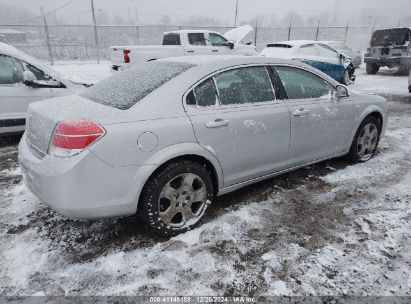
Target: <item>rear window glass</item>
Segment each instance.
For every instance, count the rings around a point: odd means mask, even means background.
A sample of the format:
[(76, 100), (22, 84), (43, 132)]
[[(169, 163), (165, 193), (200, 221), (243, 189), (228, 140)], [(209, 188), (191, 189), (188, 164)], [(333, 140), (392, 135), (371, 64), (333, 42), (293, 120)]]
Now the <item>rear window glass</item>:
[(150, 93), (168, 81), (195, 66), (195, 65), (186, 63), (178, 62), (155, 61), (146, 63), (130, 68), (104, 80), (84, 91), (79, 95), (101, 104), (124, 110), (128, 109), (145, 97)]
[(371, 42), (371, 46), (384, 46), (397, 45), (401, 45), (405, 44), (405, 42), (410, 40), (410, 34), (411, 30), (407, 29), (408, 28), (404, 28), (402, 29), (395, 29), (379, 30), (375, 31), (372, 37)]
[(180, 34), (172, 33), (168, 34), (165, 34), (163, 38), (163, 45), (181, 45), (180, 36)]

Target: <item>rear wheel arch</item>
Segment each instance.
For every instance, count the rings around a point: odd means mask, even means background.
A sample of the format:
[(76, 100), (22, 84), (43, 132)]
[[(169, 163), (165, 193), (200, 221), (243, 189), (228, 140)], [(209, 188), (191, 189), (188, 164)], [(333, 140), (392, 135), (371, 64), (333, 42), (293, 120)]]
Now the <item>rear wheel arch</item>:
[(170, 158), (165, 161), (154, 170), (150, 173), (149, 177), (145, 180), (144, 185), (141, 189), (137, 202), (136, 214), (141, 207), (142, 194), (144, 191), (144, 189), (148, 182), (163, 169), (171, 164), (187, 160), (193, 162), (197, 163), (203, 166), (205, 166), (210, 173), (214, 188), (214, 196), (216, 196), (219, 190), (222, 183), (222, 179), (221, 174), (216, 170), (218, 170), (210, 159), (202, 155), (197, 154), (187, 153)]

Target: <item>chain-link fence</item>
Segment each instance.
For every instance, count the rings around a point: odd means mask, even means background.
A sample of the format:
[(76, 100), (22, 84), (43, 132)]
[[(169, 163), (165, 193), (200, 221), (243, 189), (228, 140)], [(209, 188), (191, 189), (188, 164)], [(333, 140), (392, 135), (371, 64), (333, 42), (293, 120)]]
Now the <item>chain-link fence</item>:
[[(94, 35), (94, 27), (90, 25), (48, 25), (24, 25), (18, 24), (16, 25), (0, 25), (0, 41), (4, 40), (36, 58), (47, 60), (73, 60), (110, 59), (109, 46), (118, 45), (138, 45), (161, 44), (163, 32), (184, 29), (206, 29), (224, 33), (233, 27), (203, 27), (181, 26), (155, 26), (121, 25), (97, 25), (98, 45)], [(242, 41), (255, 43), (260, 51), (270, 42), (299, 39), (318, 40), (334, 40), (343, 41), (354, 48), (363, 50), (367, 48), (372, 33), (377, 27), (355, 27), (347, 26), (281, 27), (257, 27)], [(50, 51), (47, 49), (50, 44)], [(99, 52), (96, 46), (99, 45)]]

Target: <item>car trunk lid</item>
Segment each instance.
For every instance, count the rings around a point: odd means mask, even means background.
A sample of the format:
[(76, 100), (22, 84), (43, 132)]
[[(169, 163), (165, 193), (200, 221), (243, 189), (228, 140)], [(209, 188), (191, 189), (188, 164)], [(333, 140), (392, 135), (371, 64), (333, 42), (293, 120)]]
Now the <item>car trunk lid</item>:
[(128, 112), (105, 106), (78, 96), (68, 96), (59, 98), (49, 99), (44, 101), (31, 104), (28, 110), (26, 129), (26, 136), (30, 150), (39, 158), (43, 158), (47, 154), (51, 137), (55, 127), (59, 121), (69, 120), (86, 119), (94, 121), (102, 125), (131, 120), (125, 116), (129, 116)]

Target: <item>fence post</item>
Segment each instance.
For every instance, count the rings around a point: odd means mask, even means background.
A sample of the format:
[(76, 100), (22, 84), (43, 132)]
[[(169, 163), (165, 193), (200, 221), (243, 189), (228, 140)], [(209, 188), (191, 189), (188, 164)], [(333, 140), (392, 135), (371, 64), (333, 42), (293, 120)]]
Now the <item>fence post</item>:
[(54, 65), (52, 53), (50, 42), (48, 26), (47, 23), (46, 18), (43, 7), (41, 7), (41, 11), (43, 18), (45, 30), (46, 42), (48, 50), (49, 60), (51, 65)]
[(91, 2), (92, 15), (94, 31), (95, 44), (97, 49), (97, 59), (98, 65), (100, 62), (100, 48), (99, 44), (97, 28), (95, 15), (94, 4), (94, 0), (90, 0)]
[(139, 26), (136, 26), (137, 41), (138, 46), (140, 43), (140, 39)]
[(289, 23), (288, 34), (288, 41), (290, 41), (291, 35), (291, 28), (292, 24), (291, 23), (291, 19)]
[(346, 28), (345, 33), (344, 43), (346, 43), (348, 34), (349, 26), (349, 20), (348, 20)]
[(316, 36), (315, 40), (318, 41), (319, 33), (320, 21), (318, 21), (316, 32)]
[(254, 42), (256, 43), (254, 43), (257, 48), (257, 40), (258, 26), (258, 21), (256, 21), (255, 26), (255, 33)]

